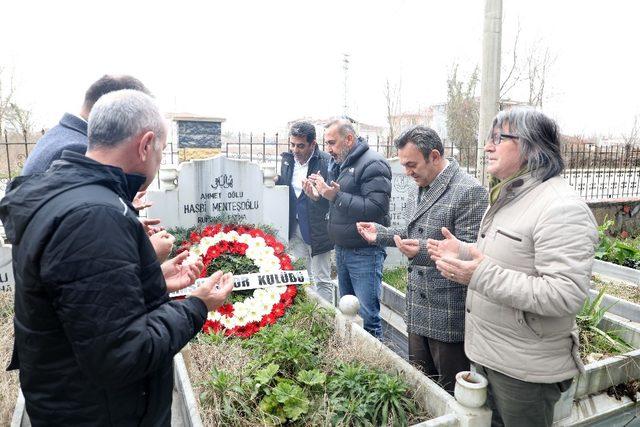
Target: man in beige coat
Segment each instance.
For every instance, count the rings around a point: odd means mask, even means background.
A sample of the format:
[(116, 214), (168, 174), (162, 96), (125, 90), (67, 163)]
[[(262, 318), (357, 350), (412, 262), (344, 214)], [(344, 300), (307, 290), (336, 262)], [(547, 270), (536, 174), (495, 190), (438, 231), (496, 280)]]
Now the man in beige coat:
[(587, 205), (559, 175), (564, 167), (560, 152), (558, 128), (554, 121), (534, 109), (517, 108), (498, 114), (493, 122), (492, 133), (485, 146), (489, 174), (501, 181), (490, 191), (490, 207), (483, 218), (475, 247), (460, 241), (443, 228), (444, 241), (429, 240), (428, 249), (442, 275), (467, 286), (465, 334), (465, 352), (478, 371), (489, 379), (489, 404), (494, 412), (493, 425), (519, 426), (551, 426), (553, 419), (553, 408), (561, 393), (569, 387), (572, 379), (583, 367), (578, 354), (578, 333), (575, 318), (588, 294), (594, 253), (598, 238), (595, 219)]

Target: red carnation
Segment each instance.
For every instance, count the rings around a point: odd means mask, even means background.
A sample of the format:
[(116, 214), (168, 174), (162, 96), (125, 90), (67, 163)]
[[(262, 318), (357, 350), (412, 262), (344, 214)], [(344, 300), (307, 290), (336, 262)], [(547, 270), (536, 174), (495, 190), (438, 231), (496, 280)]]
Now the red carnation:
[(273, 247), (276, 243), (276, 239), (271, 235), (266, 235), (264, 238), (265, 242), (268, 246)]
[(261, 326), (272, 325), (276, 323), (277, 319), (273, 314), (268, 314), (264, 316), (263, 317), (260, 323)]
[(221, 315), (225, 315), (229, 317), (232, 317), (234, 312), (234, 308), (232, 304), (227, 304), (220, 306), (217, 310)]
[(288, 285), (286, 291), (282, 294), (285, 295), (289, 298), (293, 298), (297, 295), (298, 291), (297, 286), (293, 285)]
[(282, 254), (284, 250), (284, 246), (283, 244), (279, 242), (275, 242), (273, 246), (272, 246), (276, 255), (278, 255)]
[(196, 243), (196, 244), (200, 242), (201, 238), (201, 237), (198, 233), (194, 232), (193, 231), (190, 235), (190, 240), (192, 243)]
[(208, 319), (209, 320), (206, 320), (203, 326), (202, 331), (207, 334), (216, 333), (222, 329), (222, 325), (219, 322)]
[(246, 325), (245, 326), (245, 331), (246, 337), (249, 337), (255, 334), (260, 328), (259, 324), (255, 322), (251, 322)]
[(277, 304), (274, 304), (271, 314), (278, 318), (282, 317), (285, 313), (285, 308), (284, 304), (280, 303), (275, 303)]

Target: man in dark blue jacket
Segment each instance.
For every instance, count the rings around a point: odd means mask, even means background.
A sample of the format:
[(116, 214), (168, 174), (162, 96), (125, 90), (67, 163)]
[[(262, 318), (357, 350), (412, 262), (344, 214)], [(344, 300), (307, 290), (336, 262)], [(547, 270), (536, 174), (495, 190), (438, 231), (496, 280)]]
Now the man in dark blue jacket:
[(34, 149), (29, 155), (21, 173), (23, 175), (28, 175), (45, 172), (54, 161), (60, 158), (64, 150), (73, 151), (83, 155), (87, 149), (87, 121), (92, 108), (96, 101), (103, 95), (110, 92), (125, 89), (132, 89), (151, 94), (140, 80), (128, 75), (105, 75), (90, 86), (86, 93), (79, 115), (65, 113), (58, 124), (45, 133), (38, 141)]
[(289, 186), (289, 246), (295, 257), (306, 259), (308, 270), (312, 281), (324, 296), (333, 297), (333, 288), (331, 284), (330, 256), (333, 245), (327, 234), (327, 215), (329, 208), (329, 201), (311, 192), (306, 193), (303, 189), (309, 175), (315, 173), (327, 177), (330, 156), (319, 149), (316, 143), (316, 133), (314, 125), (308, 122), (297, 122), (292, 125), (290, 132), (290, 151), (282, 154), (281, 172), (276, 184)]
[(361, 237), (356, 227), (357, 222), (374, 222), (385, 225), (391, 224), (388, 213), (391, 190), (391, 169), (385, 158), (370, 148), (365, 141), (358, 137), (349, 119), (336, 119), (327, 124), (324, 137), (326, 149), (333, 158), (328, 182), (319, 174), (310, 175), (310, 181), (321, 196), (329, 201), (330, 205), (328, 228), (328, 233), (335, 245), (340, 295), (356, 295), (360, 302), (360, 313), (366, 330), (375, 336), (381, 338), (382, 334), (379, 299), (381, 288), (383, 261), (386, 257), (385, 249), (377, 245), (371, 245)]
[[(15, 344), (10, 369), (20, 368), (20, 382), (31, 424), (35, 426), (113, 425), (124, 426), (170, 426), (173, 382), (172, 358), (202, 327), (208, 312), (220, 306), (233, 287), (232, 276), (217, 273), (185, 300), (169, 301), (168, 291), (184, 287), (196, 278), (193, 266), (176, 266), (175, 271), (163, 273), (154, 250), (131, 202), (137, 190), (146, 188), (157, 173), (166, 141), (166, 125), (153, 99), (140, 91), (125, 90), (108, 93), (96, 103), (89, 118), (89, 144), (86, 156), (67, 150), (47, 173), (19, 177), (12, 182), (0, 204), (0, 216), (12, 247), (15, 282)], [(168, 285), (173, 279), (187, 275), (176, 288)]]

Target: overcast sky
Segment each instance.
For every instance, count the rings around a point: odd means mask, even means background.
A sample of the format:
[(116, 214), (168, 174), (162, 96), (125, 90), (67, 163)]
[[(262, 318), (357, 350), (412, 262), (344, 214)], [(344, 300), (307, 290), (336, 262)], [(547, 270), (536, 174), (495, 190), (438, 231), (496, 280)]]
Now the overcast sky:
[[(349, 114), (362, 122), (385, 125), (384, 83), (387, 78), (394, 84), (402, 82), (402, 109), (411, 111), (446, 100), (446, 79), (454, 63), (458, 63), (464, 77), (480, 64), (484, 0), (294, 1), (145, 1), (138, 0), (80, 1), (54, 1), (4, 0), (0, 4), (0, 65), (14, 71), (19, 100), (33, 110), (38, 124), (50, 128), (65, 111), (78, 112), (86, 88), (104, 73), (129, 73), (141, 79), (157, 97), (163, 109), (227, 118), (222, 130), (269, 131), (283, 128), (287, 121), (304, 116), (327, 117), (343, 112), (343, 53), (349, 53), (348, 94)], [(548, 95), (544, 110), (558, 120), (564, 133), (617, 135), (630, 129), (634, 115), (640, 114), (640, 2), (632, 0), (589, 1), (581, 0), (503, 0), (503, 63), (508, 63), (519, 23), (522, 56), (534, 42), (549, 49), (556, 59), (548, 73)]]

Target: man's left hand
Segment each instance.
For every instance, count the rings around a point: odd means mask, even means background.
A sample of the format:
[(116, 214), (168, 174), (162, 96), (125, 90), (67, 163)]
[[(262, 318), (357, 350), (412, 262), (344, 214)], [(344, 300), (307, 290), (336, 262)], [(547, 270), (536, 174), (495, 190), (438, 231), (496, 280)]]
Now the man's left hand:
[(175, 257), (162, 263), (161, 267), (166, 283), (167, 289), (169, 293), (177, 291), (186, 287), (194, 283), (199, 276), (204, 266), (200, 257), (195, 263), (184, 265), (183, 263), (189, 255), (189, 251), (183, 251)]
[(315, 188), (322, 197), (330, 201), (334, 201), (338, 192), (340, 189), (340, 185), (334, 181), (329, 185), (325, 182), (323, 177), (319, 174), (312, 174), (307, 178), (311, 181)]
[(146, 194), (146, 191), (142, 191), (137, 193), (132, 202), (133, 205), (135, 209), (139, 211), (144, 209), (153, 205), (153, 202), (143, 200)]
[(420, 248), (419, 239), (403, 239), (398, 235), (394, 235), (394, 241), (397, 248), (405, 255), (409, 258), (414, 258), (418, 253)]
[(464, 261), (454, 258), (446, 257), (436, 261), (436, 267), (441, 273), (443, 277), (460, 284), (467, 285), (469, 284), (472, 276), (479, 264), (484, 259), (484, 255), (479, 250), (472, 246), (470, 248), (470, 254), (472, 258), (470, 261)]

